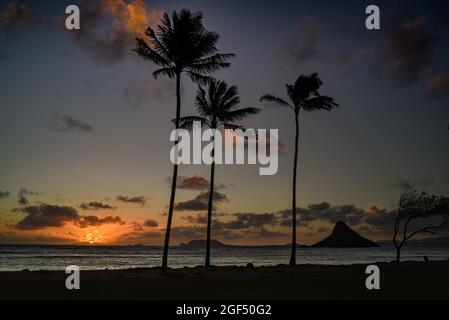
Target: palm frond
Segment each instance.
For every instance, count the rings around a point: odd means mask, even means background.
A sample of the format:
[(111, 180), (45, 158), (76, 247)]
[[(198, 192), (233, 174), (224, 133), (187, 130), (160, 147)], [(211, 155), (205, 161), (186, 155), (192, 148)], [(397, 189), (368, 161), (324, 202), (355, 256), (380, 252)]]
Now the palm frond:
[(146, 43), (142, 38), (137, 38), (137, 45), (134, 50), (139, 56), (164, 68), (155, 72), (155, 76), (162, 75), (167, 75), (173, 78), (173, 73), (178, 74), (185, 71), (189, 78), (196, 83), (204, 85), (208, 83), (211, 79), (210, 74), (219, 70), (230, 66), (228, 60), (235, 55), (231, 53), (225, 54), (219, 54), (216, 45), (220, 37), (218, 33), (206, 30), (203, 24), (203, 17), (201, 12), (194, 12), (184, 9), (180, 11), (174, 11), (170, 14), (164, 13), (161, 21), (156, 28), (148, 28), (145, 33), (150, 42)]
[(158, 37), (155, 32), (152, 28), (148, 28), (145, 33), (149, 38), (154, 49), (157, 53), (167, 61), (171, 61), (172, 59), (171, 55), (167, 48), (161, 41)]
[[(180, 128), (188, 130), (192, 130), (193, 126), (195, 122), (200, 122), (203, 124), (205, 124), (210, 127), (210, 123), (209, 122), (206, 118), (197, 116), (186, 116), (188, 117), (184, 117), (180, 118)], [(174, 119), (173, 122), (176, 122), (176, 119)]]
[(227, 53), (229, 54), (217, 54), (199, 59), (199, 60), (195, 62), (199, 64), (205, 63), (209, 63), (212, 62), (217, 63), (221, 63), (226, 62), (231, 58), (235, 57), (235, 54), (231, 53)]
[(293, 106), (289, 103), (283, 99), (277, 96), (269, 94), (264, 94), (260, 99), (261, 103), (263, 101), (272, 103), (277, 104), (281, 106), (285, 106), (288, 107), (294, 111), (295, 110)]
[(137, 44), (136, 48), (134, 50), (139, 56), (146, 60), (154, 63), (160, 66), (168, 67), (172, 66), (170, 62), (157, 52), (151, 48), (149, 46), (144, 40), (140, 38), (136, 38)]
[(300, 75), (295, 82), (294, 85), (287, 85), (287, 90), (288, 94), (295, 105), (298, 105), (305, 100), (312, 96), (318, 95), (318, 91), (322, 84), (323, 84), (317, 73), (313, 73), (308, 75)]
[(208, 109), (209, 107), (209, 102), (208, 102), (206, 97), (206, 93), (205, 89), (201, 86), (199, 86), (197, 92), (197, 94), (195, 100), (195, 105), (200, 109)]
[(218, 52), (216, 45), (220, 36), (218, 33), (212, 31), (208, 31), (203, 28), (202, 30), (198, 30), (193, 36), (195, 43), (195, 47), (196, 51), (192, 53), (199, 58), (194, 60), (197, 61), (201, 58), (205, 56), (212, 56)]
[(175, 78), (176, 74), (174, 68), (162, 68), (155, 70), (152, 74), (155, 79), (159, 79), (157, 78), (162, 75), (168, 76), (171, 79)]
[(229, 58), (234, 56), (234, 54), (216, 54), (202, 58), (198, 61), (196, 61), (187, 66), (186, 65), (186, 70), (201, 74), (214, 72), (220, 69), (229, 67), (230, 63), (228, 62)]
[(247, 116), (256, 114), (260, 112), (260, 108), (248, 107), (249, 108), (244, 108), (227, 112), (222, 115), (223, 119), (221, 120), (226, 122), (231, 121), (239, 121), (247, 117)]
[(189, 71), (185, 73), (187, 74), (187, 75), (192, 81), (201, 85), (207, 85), (213, 78), (209, 76), (200, 74), (195, 72)]
[(225, 111), (227, 111), (237, 106), (240, 102), (240, 98), (239, 96), (235, 96), (228, 100), (226, 102), (222, 103), (221, 108)]
[(304, 111), (309, 111), (307, 112), (318, 110), (325, 110), (330, 111), (335, 108), (339, 107), (339, 105), (335, 102), (333, 98), (326, 96), (318, 96), (307, 99), (301, 106)]
[(238, 90), (237, 86), (233, 85), (228, 88), (227, 89), (224, 93), (221, 98), (220, 105), (220, 107), (226, 110), (228, 110), (240, 103), (240, 99), (238, 95)]

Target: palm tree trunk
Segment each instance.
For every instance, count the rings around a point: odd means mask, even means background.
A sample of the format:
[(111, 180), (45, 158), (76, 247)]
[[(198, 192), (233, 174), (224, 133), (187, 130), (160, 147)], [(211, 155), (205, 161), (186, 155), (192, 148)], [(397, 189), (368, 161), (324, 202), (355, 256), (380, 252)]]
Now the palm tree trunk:
[[(162, 267), (162, 272), (166, 272), (168, 265), (168, 255), (170, 235), (174, 208), (175, 197), (177, 180), (178, 170), (178, 165), (174, 163), (173, 170), (171, 190), (170, 200), (166, 230), (164, 246), (163, 252)], [(176, 92), (177, 104), (176, 113), (175, 128), (177, 129), (179, 128), (180, 116), (181, 103), (180, 92), (180, 76), (179, 72), (176, 76)], [(175, 145), (179, 142), (175, 141)]]
[(211, 165), (210, 185), (209, 196), (208, 208), (207, 227), (207, 235), (206, 252), (206, 256), (205, 265), (206, 267), (210, 266), (210, 262), (211, 232), (211, 226), (212, 214), (213, 202), (214, 184), (215, 162), (214, 160)]
[(297, 166), (298, 158), (299, 136), (299, 115), (297, 112), (295, 115), (295, 125), (296, 129), (295, 142), (294, 168), (293, 171), (293, 185), (292, 208), (292, 249), (291, 256), (289, 264), (291, 266), (296, 266), (296, 194)]

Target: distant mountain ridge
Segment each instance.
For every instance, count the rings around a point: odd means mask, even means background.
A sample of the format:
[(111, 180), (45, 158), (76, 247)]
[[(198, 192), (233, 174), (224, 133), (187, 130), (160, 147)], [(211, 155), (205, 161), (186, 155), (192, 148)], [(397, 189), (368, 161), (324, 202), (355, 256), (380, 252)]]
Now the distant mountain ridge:
[[(201, 248), (206, 247), (206, 240), (192, 240), (187, 243), (184, 243), (180, 244), (180, 247), (187, 248)], [(219, 248), (228, 247), (235, 247), (232, 245), (228, 245), (221, 242), (220, 241), (211, 239), (211, 247)]]
[[(214, 248), (248, 248), (255, 247), (276, 248), (282, 248), (286, 247), (287, 248), (291, 247), (291, 244), (277, 245), (259, 245), (255, 246), (241, 245), (233, 245), (225, 244), (217, 240), (216, 240), (211, 239), (211, 247)], [(180, 244), (180, 247), (185, 248), (193, 248), (191, 249), (200, 248), (205, 248), (206, 246), (206, 240), (192, 240), (187, 243), (184, 243)], [(297, 244), (298, 247), (306, 247), (308, 246)]]
[(355, 231), (349, 227), (346, 223), (340, 221), (336, 223), (331, 235), (316, 244), (312, 245), (312, 247), (333, 247), (337, 248), (358, 247), (380, 247), (377, 243), (365, 238), (360, 235)]
[[(449, 247), (449, 236), (444, 236), (446, 237), (429, 238), (419, 239), (412, 239), (408, 241), (407, 242), (408, 245), (412, 245), (433, 246), (438, 246)], [(381, 240), (376, 242), (380, 243), (378, 244), (385, 245), (392, 245), (392, 240)]]

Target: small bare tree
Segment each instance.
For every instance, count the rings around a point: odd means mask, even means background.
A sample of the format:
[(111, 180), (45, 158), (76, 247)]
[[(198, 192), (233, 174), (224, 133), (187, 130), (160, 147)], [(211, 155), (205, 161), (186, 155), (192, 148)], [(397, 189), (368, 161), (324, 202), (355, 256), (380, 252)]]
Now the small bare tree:
[[(449, 198), (438, 196), (430, 195), (424, 192), (420, 193), (416, 191), (405, 193), (401, 196), (397, 215), (395, 221), (393, 242), (396, 248), (396, 261), (400, 263), (401, 250), (406, 241), (419, 234), (424, 233), (434, 235), (439, 231), (443, 230), (449, 227)], [(415, 226), (412, 225), (415, 221)]]

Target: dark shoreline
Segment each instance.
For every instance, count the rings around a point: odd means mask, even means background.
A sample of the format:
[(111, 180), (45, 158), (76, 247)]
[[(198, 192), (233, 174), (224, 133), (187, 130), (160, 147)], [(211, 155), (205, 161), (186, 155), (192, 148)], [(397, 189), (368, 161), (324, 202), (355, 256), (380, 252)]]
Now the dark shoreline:
[(273, 267), (203, 267), (170, 269), (167, 274), (161, 274), (160, 268), (115, 270), (81, 271), (81, 289), (69, 291), (65, 287), (66, 274), (62, 271), (20, 271), (0, 272), (0, 299), (147, 299), (151, 300), (172, 299), (257, 299), (261, 300), (274, 299), (443, 299), (449, 299), (449, 261), (432, 262), (375, 263), (380, 269), (381, 289), (373, 291), (366, 290), (365, 283), (367, 275), (365, 271), (367, 264), (343, 265), (300, 265), (295, 268), (290, 268), (282, 265)]

